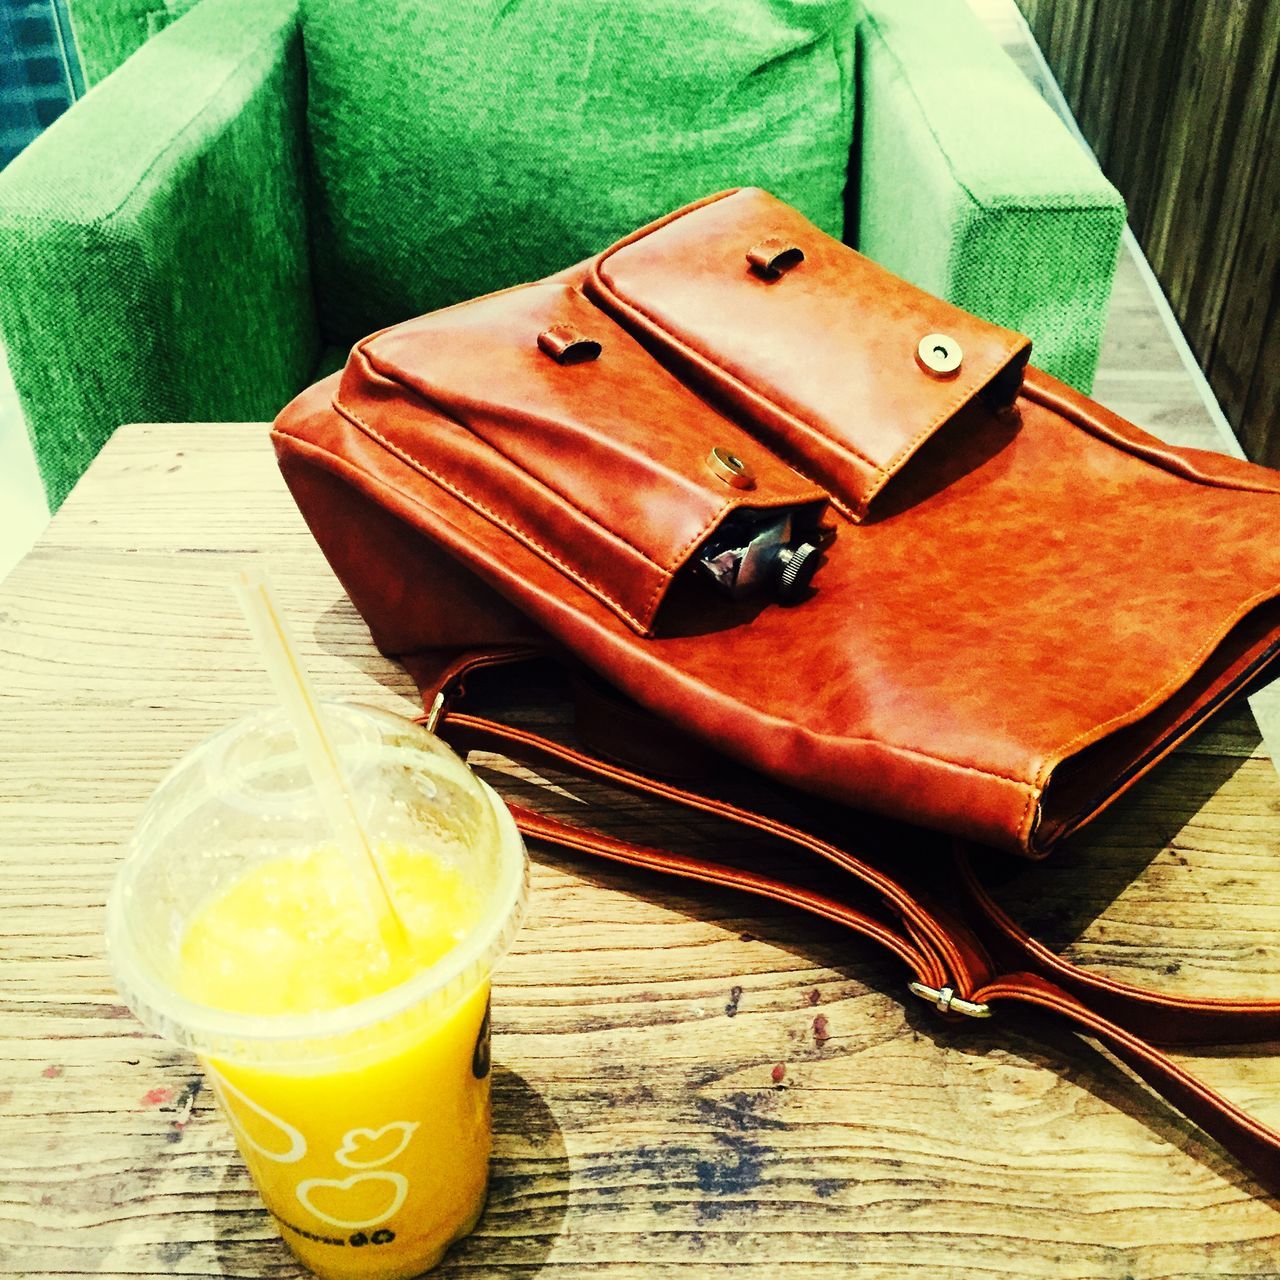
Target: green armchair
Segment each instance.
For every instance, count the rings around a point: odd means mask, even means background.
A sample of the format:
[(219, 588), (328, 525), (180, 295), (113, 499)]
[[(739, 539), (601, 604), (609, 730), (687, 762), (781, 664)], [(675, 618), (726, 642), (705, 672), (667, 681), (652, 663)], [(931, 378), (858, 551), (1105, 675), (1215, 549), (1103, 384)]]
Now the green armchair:
[(336, 365), (355, 337), (404, 317), (566, 266), (666, 209), (728, 185), (763, 185), (910, 281), (1032, 337), (1038, 364), (1086, 391), (1091, 383), (1125, 213), (1117, 194), (959, 0), (724, 0), (599, 4), (589, 0), (451, 5), (428, 0), (204, 0), (141, 47), (0, 174), (0, 331), (51, 504), (55, 509), (115, 427), (127, 421), (269, 419), (299, 388)]

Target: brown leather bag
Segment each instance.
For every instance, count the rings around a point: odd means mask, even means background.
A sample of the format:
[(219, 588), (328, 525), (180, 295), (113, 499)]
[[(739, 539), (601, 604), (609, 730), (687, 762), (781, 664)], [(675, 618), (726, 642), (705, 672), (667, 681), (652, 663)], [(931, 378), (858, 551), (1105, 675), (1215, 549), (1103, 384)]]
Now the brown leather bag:
[[(874, 891), (882, 908), (868, 913), (788, 883), (628, 844), (520, 810), (525, 833), (593, 853), (793, 901), (888, 945), (912, 971), (913, 989), (950, 1015), (984, 1016), (1002, 1002), (1049, 1008), (1093, 1034), (1274, 1187), (1280, 1187), (1280, 1136), (1260, 1126), (1147, 1042), (1259, 1041), (1280, 1035), (1280, 1004), (1167, 997), (1081, 972), (1040, 947), (994, 904), (973, 874), (962, 844), (935, 876), (869, 857), (700, 791), (448, 707), (466, 671), (538, 652), (563, 652), (626, 696), (609, 715), (651, 715), (737, 762), (831, 801), (1036, 858), (1104, 808), (1229, 699), (1259, 684), (1280, 652), (1280, 473), (1215, 454), (1169, 447), (1028, 365), (1029, 341), (921, 292), (825, 235), (768, 193), (744, 188), (683, 208), (558, 277), (478, 299), (392, 327), (356, 344), (344, 370), (305, 392), (281, 413), (273, 431), (283, 473), (317, 539), (382, 650), (410, 666), (450, 741), (567, 768), (767, 830), (841, 866)], [(738, 509), (788, 509), (821, 535), (825, 550), (810, 591), (792, 604), (717, 596), (689, 562), (711, 534)]]

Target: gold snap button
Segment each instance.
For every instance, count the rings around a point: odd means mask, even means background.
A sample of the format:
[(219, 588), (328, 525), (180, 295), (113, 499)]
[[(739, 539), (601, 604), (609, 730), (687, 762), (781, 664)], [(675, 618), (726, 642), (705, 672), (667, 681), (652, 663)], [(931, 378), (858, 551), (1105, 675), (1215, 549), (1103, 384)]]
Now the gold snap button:
[(706, 461), (708, 467), (717, 478), (732, 487), (739, 489), (752, 489), (756, 479), (747, 464), (730, 450), (722, 446), (716, 446), (710, 452)]
[(919, 342), (916, 352), (916, 360), (921, 369), (930, 376), (937, 378), (949, 377), (958, 372), (962, 365), (963, 353), (960, 344), (954, 339), (944, 334), (935, 333), (924, 336)]

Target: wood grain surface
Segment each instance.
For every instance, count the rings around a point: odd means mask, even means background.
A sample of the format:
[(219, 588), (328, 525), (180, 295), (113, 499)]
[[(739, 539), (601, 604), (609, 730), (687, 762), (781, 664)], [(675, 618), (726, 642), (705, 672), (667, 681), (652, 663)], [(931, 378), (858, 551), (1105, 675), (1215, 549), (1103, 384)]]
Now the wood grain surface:
[[(495, 986), (495, 1155), (490, 1205), (477, 1233), (450, 1254), (441, 1277), (919, 1277), (1132, 1280), (1280, 1275), (1280, 1209), (1222, 1152), (1087, 1042), (1032, 1018), (948, 1027), (904, 992), (905, 975), (862, 943), (782, 909), (536, 850), (532, 912)], [(141, 805), (166, 769), (199, 739), (270, 697), (228, 584), (233, 566), (250, 559), (268, 566), (322, 692), (414, 712), (413, 690), (403, 673), (380, 658), (291, 505), (258, 424), (122, 428), (0, 595), (0, 758), (4, 765), (0, 953), (0, 1274), (31, 1276), (301, 1276), (259, 1203), (195, 1063), (137, 1026), (110, 984), (102, 944), (103, 899)], [(1100, 970), (1179, 991), (1280, 996), (1280, 783), (1245, 712), (1217, 723), (1050, 864), (1017, 868), (1001, 897), (1056, 944)], [(1120, 358), (1158, 340), (1122, 275), (1117, 336), (1103, 381), (1117, 407), (1190, 444), (1212, 430), (1163, 358)], [(473, 761), (506, 794), (656, 842), (724, 847), (726, 834), (632, 800), (542, 779), (488, 756)], [(1280, 1059), (1260, 1046), (1182, 1056), (1209, 1080), (1274, 1124), (1280, 1124)], [(561, 718), (546, 689), (508, 689), (509, 713), (533, 722)]]

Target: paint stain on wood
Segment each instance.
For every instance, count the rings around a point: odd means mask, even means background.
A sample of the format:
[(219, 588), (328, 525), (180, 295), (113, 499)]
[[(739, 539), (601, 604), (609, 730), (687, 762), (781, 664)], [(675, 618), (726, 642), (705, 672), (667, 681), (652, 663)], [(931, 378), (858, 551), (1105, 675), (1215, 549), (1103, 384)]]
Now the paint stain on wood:
[(828, 1020), (825, 1015), (819, 1014), (814, 1018), (812, 1026), (814, 1042), (820, 1049), (830, 1037)]
[(821, 995), (819, 989), (814, 988), (807, 993), (805, 998), (809, 1006), (815, 1006), (820, 1003)]
[(786, 1077), (786, 1065), (783, 1063), (776, 1063), (772, 1069), (771, 1074), (771, 1078), (775, 1084), (782, 1084)]
[(176, 1116), (172, 1123), (173, 1128), (180, 1133), (185, 1127), (191, 1116), (195, 1101), (201, 1088), (202, 1082), (201, 1077), (197, 1076), (189, 1080), (177, 1095), (175, 1108)]
[(731, 989), (729, 1002), (725, 1005), (725, 1014), (730, 1017), (734, 1017), (738, 1011), (739, 1005), (743, 992), (743, 987), (735, 985)]
[(759, 1144), (744, 1139), (729, 1138), (721, 1140), (727, 1148), (706, 1159), (697, 1161), (694, 1170), (697, 1185), (702, 1192), (714, 1195), (742, 1196), (754, 1190), (763, 1180), (766, 1149)]
[(141, 1099), (142, 1104), (149, 1107), (157, 1107), (169, 1102), (174, 1094), (174, 1089), (167, 1087), (157, 1087), (151, 1089), (144, 1094)]
[(63, 1065), (59, 1064), (51, 1064), (42, 1070), (41, 1075), (47, 1079), (55, 1079), (63, 1076), (65, 1069)]
[(786, 1121), (768, 1113), (780, 1102), (776, 1091), (766, 1089), (752, 1092), (737, 1091), (718, 1099), (696, 1098), (695, 1105), (700, 1114), (713, 1120), (718, 1131), (725, 1133), (732, 1129), (741, 1132), (761, 1130), (786, 1130), (790, 1127)]

